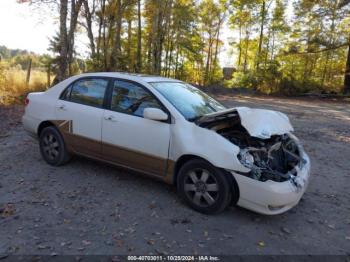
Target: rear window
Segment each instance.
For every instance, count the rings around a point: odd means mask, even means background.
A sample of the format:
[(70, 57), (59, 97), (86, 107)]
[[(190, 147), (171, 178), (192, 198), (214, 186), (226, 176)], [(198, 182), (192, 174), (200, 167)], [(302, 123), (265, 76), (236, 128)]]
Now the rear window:
[(91, 106), (98, 107), (102, 107), (106, 90), (108, 85), (108, 80), (99, 78), (95, 79), (90, 77), (89, 79), (85, 79), (79, 80), (74, 83), (63, 92), (61, 96), (61, 99), (73, 102)]

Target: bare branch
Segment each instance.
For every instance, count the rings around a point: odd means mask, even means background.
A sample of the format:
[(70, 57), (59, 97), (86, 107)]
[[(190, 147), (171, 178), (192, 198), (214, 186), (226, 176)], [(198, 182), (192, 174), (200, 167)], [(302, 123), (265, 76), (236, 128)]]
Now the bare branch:
[(350, 44), (348, 41), (347, 43), (339, 44), (341, 45), (334, 46), (327, 48), (322, 49), (315, 51), (298, 52), (287, 52), (283, 55), (285, 56), (290, 55), (299, 55), (314, 54), (321, 53), (334, 50), (345, 47), (350, 45)]

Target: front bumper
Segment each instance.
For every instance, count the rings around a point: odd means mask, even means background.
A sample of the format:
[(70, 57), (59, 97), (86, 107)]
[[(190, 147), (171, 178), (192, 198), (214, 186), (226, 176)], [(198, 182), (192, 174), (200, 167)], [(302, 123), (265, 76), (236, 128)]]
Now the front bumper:
[(275, 182), (270, 180), (263, 182), (250, 178), (232, 171), (231, 172), (238, 184), (240, 196), (237, 205), (262, 214), (271, 215), (280, 214), (290, 209), (298, 204), (308, 185), (311, 167), (309, 158), (305, 152), (302, 152), (302, 158), (306, 161), (299, 167), (297, 167), (296, 183), (291, 180), (283, 182)]

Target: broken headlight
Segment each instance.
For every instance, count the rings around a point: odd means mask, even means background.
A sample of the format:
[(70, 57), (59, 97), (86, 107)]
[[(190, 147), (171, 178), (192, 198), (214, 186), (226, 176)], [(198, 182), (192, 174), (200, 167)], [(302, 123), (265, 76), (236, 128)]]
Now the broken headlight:
[(254, 165), (254, 156), (249, 153), (248, 149), (244, 149), (239, 152), (238, 157), (239, 160), (242, 165), (247, 168), (252, 169)]

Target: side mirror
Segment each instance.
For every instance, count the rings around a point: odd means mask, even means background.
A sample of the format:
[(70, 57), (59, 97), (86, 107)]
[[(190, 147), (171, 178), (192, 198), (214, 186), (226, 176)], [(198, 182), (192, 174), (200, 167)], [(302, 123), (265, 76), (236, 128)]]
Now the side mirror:
[(168, 115), (160, 109), (156, 108), (145, 108), (143, 112), (143, 116), (144, 118), (159, 121), (163, 121), (168, 119)]

